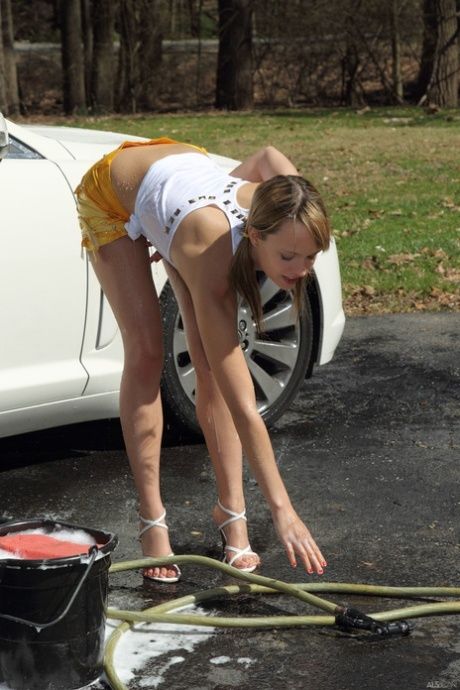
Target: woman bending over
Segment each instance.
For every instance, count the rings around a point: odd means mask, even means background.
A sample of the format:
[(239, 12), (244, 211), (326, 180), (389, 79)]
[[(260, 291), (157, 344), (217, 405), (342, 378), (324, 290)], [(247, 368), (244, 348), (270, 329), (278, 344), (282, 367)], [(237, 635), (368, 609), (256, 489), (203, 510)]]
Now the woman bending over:
[[(253, 384), (237, 335), (237, 293), (245, 297), (260, 328), (261, 308), (256, 272), (261, 271), (279, 287), (294, 294), (299, 310), (305, 288), (304, 282), (319, 252), (329, 247), (330, 227), (321, 198), (284, 155), (270, 146), (257, 152), (227, 174), (213, 162), (204, 149), (165, 138), (139, 143), (127, 142), (95, 164), (84, 177), (76, 192), (84, 246), (88, 251), (92, 265), (119, 325), (124, 347), (124, 366), (120, 390), (120, 416), (126, 448), (139, 497), (141, 541), (144, 555), (158, 558), (172, 554), (160, 490), (160, 454), (163, 422), (160, 395), (163, 355), (161, 314), (151, 272), (150, 244), (157, 250), (156, 259), (162, 258), (179, 304), (196, 378), (196, 411), (216, 475), (217, 499), (212, 516), (224, 539), (224, 560), (243, 571), (253, 571), (261, 561), (248, 542), (242, 475), (243, 450), (268, 504), (277, 533), (293, 567), (299, 558), (307, 572), (322, 573), (326, 562), (314, 539), (294, 509), (280, 475), (266, 426), (258, 411)], [(167, 582), (177, 581), (181, 573), (176, 565), (144, 569), (144, 577)]]

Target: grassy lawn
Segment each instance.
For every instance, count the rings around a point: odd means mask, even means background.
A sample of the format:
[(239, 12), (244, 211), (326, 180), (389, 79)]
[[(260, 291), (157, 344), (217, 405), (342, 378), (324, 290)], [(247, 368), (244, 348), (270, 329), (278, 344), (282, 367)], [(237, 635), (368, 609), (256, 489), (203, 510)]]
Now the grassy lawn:
[(241, 159), (259, 147), (270, 143), (280, 148), (321, 191), (331, 217), (340, 255), (345, 305), (348, 314), (423, 310), (460, 309), (460, 111), (447, 111), (430, 114), (418, 108), (386, 108), (360, 112), (336, 109), (324, 110), (229, 113), (157, 114), (149, 116), (93, 118), (66, 118), (65, 124), (118, 131), (150, 137), (166, 135), (203, 145), (213, 152)]

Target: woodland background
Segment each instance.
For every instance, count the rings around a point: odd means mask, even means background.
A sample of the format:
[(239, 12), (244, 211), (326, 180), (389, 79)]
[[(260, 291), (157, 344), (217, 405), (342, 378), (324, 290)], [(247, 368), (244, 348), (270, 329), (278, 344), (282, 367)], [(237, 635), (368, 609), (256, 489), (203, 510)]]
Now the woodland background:
[(459, 72), (459, 0), (0, 0), (0, 110), (17, 122), (38, 122), (115, 131), (150, 138), (165, 135), (204, 145), (208, 150), (241, 159), (269, 142), (283, 150), (303, 174), (319, 187), (331, 217), (340, 257), (344, 305), (347, 314), (460, 309), (460, 169), (457, 156), (460, 145)]
[(380, 105), (419, 104), (432, 109), (458, 107), (459, 90), (459, 52), (460, 0), (254, 0), (0, 0), (0, 110), (6, 115), (135, 113), (206, 109), (245, 110), (261, 107), (353, 106), (358, 108)]

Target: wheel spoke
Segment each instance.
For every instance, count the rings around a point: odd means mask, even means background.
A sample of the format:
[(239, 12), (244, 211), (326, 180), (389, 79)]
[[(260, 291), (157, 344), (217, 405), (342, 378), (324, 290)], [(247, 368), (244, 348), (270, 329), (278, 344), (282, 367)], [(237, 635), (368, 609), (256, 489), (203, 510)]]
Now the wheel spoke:
[(260, 292), (262, 307), (281, 289), (276, 285), (269, 279), (265, 279), (263, 283), (260, 287)]
[(173, 350), (176, 357), (181, 354), (187, 351), (188, 349), (185, 333), (183, 329), (176, 328), (174, 331)]
[(284, 388), (284, 384), (280, 381), (272, 377), (261, 367), (249, 357), (248, 362), (249, 369), (253, 377), (262, 391), (267, 401), (267, 404), (270, 404), (276, 400)]
[(194, 399), (194, 393), (196, 385), (195, 372), (193, 365), (190, 363), (186, 366), (178, 368), (178, 372), (180, 379), (181, 384), (185, 392), (190, 399)]
[(297, 361), (298, 351), (297, 343), (289, 342), (291, 343), (273, 342), (262, 340), (256, 340), (253, 348), (253, 352), (259, 353), (293, 370)]
[(263, 315), (262, 324), (266, 331), (274, 330), (288, 327), (295, 326), (297, 322), (297, 315), (296, 311), (291, 303), (284, 303), (279, 305), (272, 311)]

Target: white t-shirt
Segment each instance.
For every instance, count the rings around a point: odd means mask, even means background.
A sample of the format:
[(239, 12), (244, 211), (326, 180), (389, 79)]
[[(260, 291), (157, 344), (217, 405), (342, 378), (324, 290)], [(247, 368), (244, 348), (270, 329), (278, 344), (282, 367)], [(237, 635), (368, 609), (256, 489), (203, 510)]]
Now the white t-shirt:
[(181, 221), (192, 211), (207, 206), (214, 206), (222, 210), (228, 220), (232, 239), (233, 253), (240, 242), (248, 210), (239, 206), (236, 199), (238, 188), (248, 181), (227, 174), (207, 155), (196, 152), (188, 152), (166, 156), (153, 163), (140, 184), (133, 213), (125, 226), (130, 237), (134, 240), (143, 235), (168, 262), (172, 263), (170, 257), (170, 247), (175, 233)]

